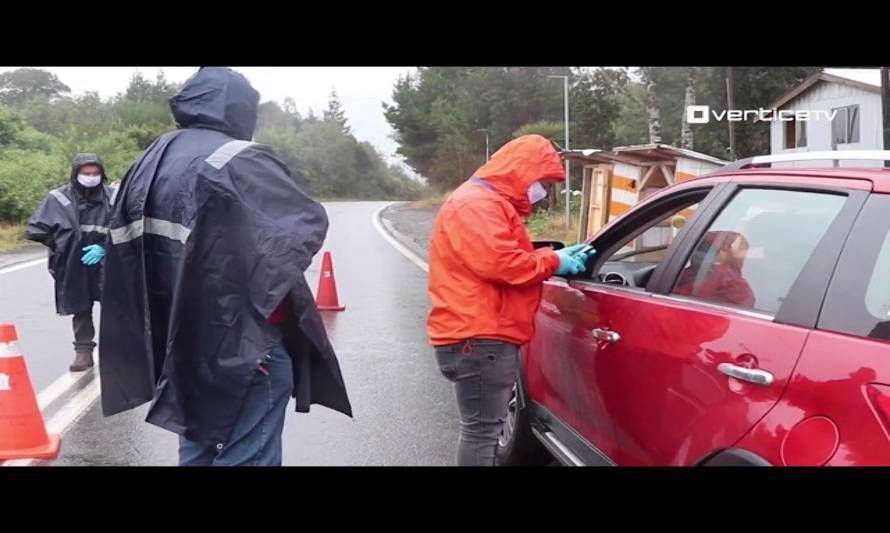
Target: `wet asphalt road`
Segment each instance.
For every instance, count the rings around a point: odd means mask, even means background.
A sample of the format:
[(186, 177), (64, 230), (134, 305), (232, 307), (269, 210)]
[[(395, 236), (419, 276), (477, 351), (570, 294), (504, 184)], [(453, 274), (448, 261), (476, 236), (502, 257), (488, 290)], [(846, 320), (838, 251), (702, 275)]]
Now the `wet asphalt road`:
[[(325, 203), (332, 224), (324, 247), (306, 274), (315, 291), (322, 253), (331, 250), (340, 301), (347, 306), (345, 312), (325, 314), (326, 327), (338, 355), (355, 414), (354, 420), (316, 405), (310, 414), (297, 414), (290, 403), (284, 433), (284, 465), (452, 465), (459, 426), (451, 386), (439, 373), (425, 335), (424, 324), (429, 303), (426, 293), (426, 274), (379, 236), (371, 218), (386, 202)], [(0, 275), (0, 322), (16, 323), (36, 391), (41, 390), (66, 371), (71, 355), (70, 318), (54, 316), (52, 284), (44, 264)], [(176, 465), (177, 436), (143, 422), (147, 406), (104, 419), (97, 401), (63, 436), (62, 455), (52, 465)]]
[[(42, 390), (66, 371), (74, 356), (71, 317), (59, 317), (55, 312), (53, 282), (47, 270), (46, 263), (42, 263), (12, 272), (0, 274), (0, 323), (12, 323), (16, 326), (20, 340), (20, 346), (26, 358), (33, 386), (37, 391)], [(47, 258), (43, 246), (30, 246), (20, 252), (0, 256), (0, 273), (8, 266)], [(98, 304), (94, 309), (94, 320), (98, 321), (99, 311)]]

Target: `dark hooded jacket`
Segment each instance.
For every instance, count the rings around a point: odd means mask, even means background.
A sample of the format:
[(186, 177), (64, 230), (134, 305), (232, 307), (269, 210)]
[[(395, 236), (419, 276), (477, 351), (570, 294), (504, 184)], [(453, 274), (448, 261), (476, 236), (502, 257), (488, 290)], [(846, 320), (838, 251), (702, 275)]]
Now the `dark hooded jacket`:
[[(102, 269), (101, 264), (86, 266), (81, 261), (84, 247), (93, 244), (104, 244), (115, 189), (108, 185), (103, 162), (94, 154), (79, 154), (73, 159), (70, 183), (49, 192), (28, 222), (25, 238), (44, 244), (48, 249), (48, 269), (55, 281), (55, 297), (57, 314), (70, 315), (90, 310), (93, 302), (99, 300)], [(85, 188), (76, 181), (79, 170), (86, 165), (98, 165), (102, 170), (102, 183), (94, 188)]]
[[(146, 421), (202, 443), (221, 444), (227, 442), (251, 381), (280, 328), (293, 361), (296, 410), (307, 413), (311, 404), (323, 405), (351, 416), (351, 409), (339, 366), (304, 274), (326, 237), (328, 222), (324, 208), (301, 191), (289, 170), (267, 146), (250, 142), (256, 122), (259, 96), (244, 77), (227, 68), (201, 68), (170, 101), (179, 130), (160, 136), (129, 170), (122, 183), (111, 219), (100, 337), (100, 362), (103, 412), (107, 416), (152, 401)], [(290, 306), (289, 320), (275, 327), (267, 319), (282, 301)]]

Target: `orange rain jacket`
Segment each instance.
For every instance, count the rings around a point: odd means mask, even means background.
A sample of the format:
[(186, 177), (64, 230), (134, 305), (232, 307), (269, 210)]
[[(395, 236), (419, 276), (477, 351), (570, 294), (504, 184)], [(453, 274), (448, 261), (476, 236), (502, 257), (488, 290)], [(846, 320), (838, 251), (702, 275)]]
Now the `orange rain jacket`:
[(535, 250), (520, 217), (528, 216), (532, 210), (526, 192), (534, 182), (564, 180), (565, 174), (559, 154), (547, 139), (539, 135), (526, 135), (507, 143), (450, 196), (440, 209), (431, 232), (430, 250), (429, 293), (433, 304), (426, 327), (432, 345), (438, 346), (456, 343), (472, 338), (494, 339), (519, 344), (527, 343), (534, 334), (534, 316), (540, 303), (543, 281), (551, 276), (559, 266), (559, 256), (550, 248)]

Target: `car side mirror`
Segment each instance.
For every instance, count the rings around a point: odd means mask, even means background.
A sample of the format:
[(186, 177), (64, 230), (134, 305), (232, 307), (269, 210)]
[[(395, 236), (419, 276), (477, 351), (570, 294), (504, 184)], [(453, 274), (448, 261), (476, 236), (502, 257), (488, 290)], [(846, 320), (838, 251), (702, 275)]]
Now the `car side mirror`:
[(538, 249), (548, 247), (552, 247), (555, 251), (560, 249), (565, 248), (565, 244), (559, 241), (535, 241), (531, 244), (533, 244), (534, 249)]

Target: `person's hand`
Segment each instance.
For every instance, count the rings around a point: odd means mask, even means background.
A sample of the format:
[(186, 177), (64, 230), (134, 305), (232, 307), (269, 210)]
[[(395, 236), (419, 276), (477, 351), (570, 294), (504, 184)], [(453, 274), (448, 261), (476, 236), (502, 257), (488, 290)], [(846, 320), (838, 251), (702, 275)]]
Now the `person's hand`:
[(565, 248), (565, 251), (582, 262), (586, 265), (589, 258), (596, 254), (596, 250), (591, 246), (582, 243), (575, 245)]
[(81, 257), (81, 262), (86, 265), (91, 266), (101, 262), (105, 255), (105, 249), (100, 245), (94, 244), (84, 247), (82, 250), (86, 253)]
[(569, 254), (575, 257), (584, 262), (586, 262), (588, 258), (592, 256), (597, 252), (591, 247), (585, 254), (580, 252), (589, 245), (582, 243), (564, 248)]
[(597, 252), (592, 249), (586, 252), (581, 251), (588, 245), (581, 244), (571, 246), (555, 251), (560, 258), (560, 265), (554, 274), (559, 275), (575, 275), (585, 271), (588, 258)]
[(575, 254), (580, 251), (580, 247), (576, 246), (565, 248), (556, 251), (556, 254), (560, 257), (560, 262), (559, 266), (555, 272), (555, 274), (560, 276), (569, 275), (575, 275), (584, 271), (586, 267), (584, 259), (576, 256)]

